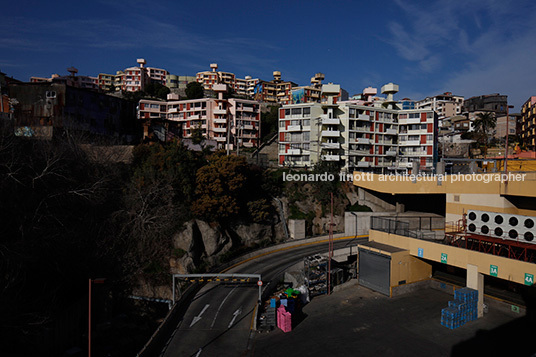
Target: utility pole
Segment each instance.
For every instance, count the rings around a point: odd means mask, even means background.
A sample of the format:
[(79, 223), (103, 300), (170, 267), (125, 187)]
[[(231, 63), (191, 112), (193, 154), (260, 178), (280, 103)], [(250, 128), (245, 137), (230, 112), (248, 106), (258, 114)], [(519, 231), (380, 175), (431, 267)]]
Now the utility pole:
[(330, 191), (331, 205), (330, 223), (329, 230), (329, 241), (328, 262), (328, 273), (327, 275), (328, 279), (327, 284), (328, 290), (327, 292), (329, 296), (331, 292), (331, 261), (333, 257), (333, 193), (331, 192)]
[(513, 106), (511, 105), (507, 105), (506, 118), (506, 131), (505, 150), (504, 168), (505, 178), (505, 182), (508, 182), (507, 174), (508, 172), (507, 166), (508, 156), (509, 136), (509, 108), (513, 108)]

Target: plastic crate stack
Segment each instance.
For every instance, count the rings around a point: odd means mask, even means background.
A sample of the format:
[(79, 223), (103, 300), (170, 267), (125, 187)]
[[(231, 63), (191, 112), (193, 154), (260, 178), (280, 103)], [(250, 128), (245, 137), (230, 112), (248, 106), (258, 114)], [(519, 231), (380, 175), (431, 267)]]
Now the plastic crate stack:
[(467, 322), (473, 321), (477, 319), (478, 291), (470, 288), (462, 288), (454, 291), (454, 301), (449, 301), (447, 308), (442, 309), (441, 316), (441, 325), (442, 325), (450, 329), (454, 329), (464, 325)]

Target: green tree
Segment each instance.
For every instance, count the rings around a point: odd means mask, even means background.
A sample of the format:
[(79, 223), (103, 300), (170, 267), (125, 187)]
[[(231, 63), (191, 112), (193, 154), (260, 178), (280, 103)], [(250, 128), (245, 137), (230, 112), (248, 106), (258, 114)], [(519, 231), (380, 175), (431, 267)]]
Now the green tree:
[(261, 134), (262, 136), (261, 141), (264, 142), (272, 138), (278, 131), (278, 122), (279, 106), (270, 106), (269, 111), (261, 113)]
[(220, 152), (213, 155), (208, 158), (209, 164), (201, 168), (197, 172), (196, 189), (197, 199), (193, 202), (192, 209), (193, 213), (197, 216), (208, 220), (221, 222), (227, 219), (236, 218), (241, 210), (241, 195), (246, 186), (248, 173), (248, 166), (244, 157), (231, 155), (227, 156)]
[(204, 89), (201, 83), (197, 82), (191, 82), (187, 84), (186, 89), (185, 91), (188, 99), (199, 99), (204, 97)]
[(153, 82), (148, 84), (145, 88), (145, 93), (150, 96), (153, 97), (161, 99), (166, 99), (168, 94), (170, 93), (170, 89), (160, 83), (157, 82)]
[(490, 112), (485, 112), (483, 113), (478, 113), (474, 122), (474, 126), (477, 137), (478, 142), (484, 145), (485, 149), (484, 150), (484, 157), (487, 153), (487, 148), (489, 141), (489, 137), (490, 131), (496, 127), (496, 118), (494, 114)]

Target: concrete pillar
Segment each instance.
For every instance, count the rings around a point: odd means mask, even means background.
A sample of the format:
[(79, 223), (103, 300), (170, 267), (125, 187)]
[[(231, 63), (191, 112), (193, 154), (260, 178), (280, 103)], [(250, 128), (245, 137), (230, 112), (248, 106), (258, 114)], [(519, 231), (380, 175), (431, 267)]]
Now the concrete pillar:
[(477, 307), (478, 313), (478, 318), (483, 317), (484, 288), (484, 275), (478, 272), (478, 266), (467, 264), (467, 287), (478, 291), (478, 303)]

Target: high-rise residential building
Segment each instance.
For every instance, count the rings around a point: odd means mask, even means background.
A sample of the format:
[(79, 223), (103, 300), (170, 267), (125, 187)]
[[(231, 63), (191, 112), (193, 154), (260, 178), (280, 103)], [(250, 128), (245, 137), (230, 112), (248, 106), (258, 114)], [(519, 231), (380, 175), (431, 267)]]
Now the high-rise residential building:
[(437, 96), (427, 97), (425, 99), (415, 102), (415, 109), (430, 109), (435, 111), (438, 115), (440, 121), (445, 118), (453, 117), (462, 113), (462, 108), (464, 104), (464, 97), (462, 96), (453, 95), (451, 92), (446, 92)]
[(536, 150), (536, 96), (532, 96), (523, 104), (521, 112), (521, 137), (524, 145), (530, 150)]
[(166, 77), (168, 73), (165, 69), (161, 69), (152, 67), (146, 67), (146, 59), (137, 59), (138, 67), (129, 67), (122, 71), (118, 71), (115, 77), (115, 87), (124, 91), (129, 92), (143, 91), (147, 84), (155, 82), (166, 86)]
[(388, 96), (382, 100), (372, 101), (372, 96), (377, 92), (372, 88), (366, 88), (367, 94), (358, 99), (337, 102), (340, 91), (340, 85), (328, 84), (322, 86), (322, 101), (318, 103), (308, 103), (285, 105), (279, 110), (279, 162), (280, 166), (303, 167), (310, 167), (321, 161), (339, 162), (343, 171), (360, 170), (374, 172), (389, 172), (411, 170), (432, 171), (437, 157), (437, 115), (432, 109), (416, 109), (402, 110), (397, 107), (392, 97), (398, 90), (398, 86), (391, 83), (382, 87), (382, 92)]
[(269, 81), (260, 81), (257, 85), (255, 89), (255, 94), (254, 96), (255, 100), (261, 101), (270, 104), (278, 104), (285, 105), (292, 104), (292, 89), (299, 86), (297, 84), (289, 81), (283, 81), (281, 78), (281, 71), (273, 71), (273, 80)]
[(222, 94), (228, 90), (226, 84), (216, 84), (211, 87), (217, 93), (217, 98), (205, 98), (189, 100), (179, 100), (177, 94), (169, 94), (167, 101), (148, 100), (144, 99), (139, 101), (138, 118), (144, 122), (144, 137), (155, 136), (162, 141), (166, 141), (172, 138), (190, 138), (195, 135), (195, 131), (199, 130), (206, 139), (216, 141), (218, 149), (228, 148), (233, 149), (238, 146), (249, 147), (254, 147), (258, 145), (260, 137), (260, 106), (258, 102), (250, 100), (234, 98), (224, 99)]
[(250, 76), (246, 76), (244, 79), (236, 78), (235, 73), (219, 71), (217, 63), (213, 63), (209, 65), (212, 70), (208, 71), (197, 72), (196, 77), (197, 81), (203, 85), (204, 89), (211, 90), (215, 84), (225, 84), (237, 94), (252, 97), (255, 86), (259, 81), (259, 79), (254, 79)]

